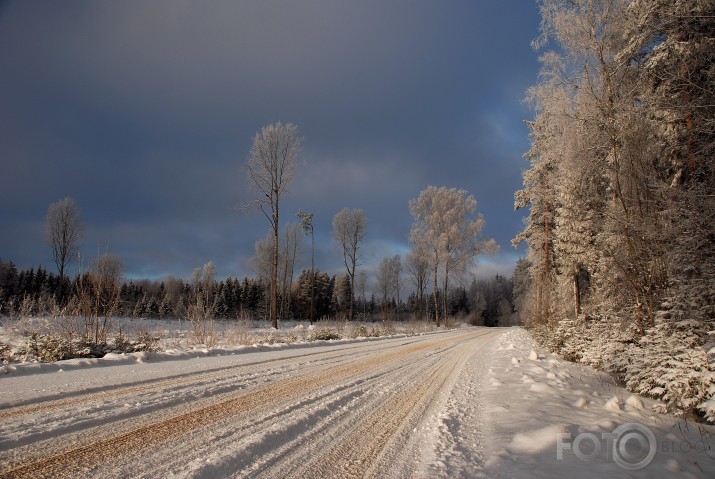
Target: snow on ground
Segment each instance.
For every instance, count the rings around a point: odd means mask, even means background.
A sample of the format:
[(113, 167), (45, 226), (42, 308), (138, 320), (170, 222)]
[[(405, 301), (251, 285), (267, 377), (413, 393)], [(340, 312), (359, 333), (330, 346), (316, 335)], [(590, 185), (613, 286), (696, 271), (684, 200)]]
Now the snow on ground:
[(439, 420), (439, 435), (434, 441), (433, 456), (426, 477), (444, 477), (565, 478), (638, 477), (657, 478), (686, 477), (715, 477), (715, 427), (652, 412), (653, 401), (633, 395), (614, 384), (610, 377), (579, 364), (569, 363), (538, 348), (523, 328), (508, 329), (494, 344), (488, 362), (469, 361)]
[(507, 478), (556, 477), (715, 477), (715, 456), (711, 448), (715, 428), (651, 412), (652, 401), (630, 395), (605, 375), (578, 364), (567, 363), (539, 349), (523, 329), (465, 328), (455, 331), (377, 339), (190, 349), (65, 361), (47, 365), (6, 366), (6, 374), (0, 376), (0, 477), (81, 477), (89, 475), (108, 477), (394, 477), (415, 478), (490, 477)]

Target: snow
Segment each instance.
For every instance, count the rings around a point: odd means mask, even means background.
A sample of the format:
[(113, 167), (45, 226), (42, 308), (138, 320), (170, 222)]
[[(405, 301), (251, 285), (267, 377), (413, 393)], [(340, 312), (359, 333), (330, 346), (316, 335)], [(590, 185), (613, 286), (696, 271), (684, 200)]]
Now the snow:
[(413, 336), (304, 343), (169, 350), (158, 353), (111, 354), (99, 359), (78, 359), (49, 364), (6, 365), (0, 379), (0, 478), (15, 465), (56, 454), (61, 456), (68, 444), (86, 445), (89, 458), (95, 448), (100, 466), (91, 475), (106, 477), (347, 477), (502, 477), (506, 478), (571, 477), (715, 477), (715, 455), (710, 448), (715, 427), (653, 412), (654, 401), (631, 394), (614, 384), (609, 377), (580, 364), (568, 363), (540, 349), (523, 328), (465, 328), (455, 331)]
[[(657, 414), (651, 411), (655, 401), (634, 395), (614, 384), (610, 377), (580, 364), (570, 363), (538, 349), (526, 331), (514, 327), (502, 335), (492, 354), (489, 369), (480, 401), (484, 404), (480, 421), (473, 422), (472, 427), (482, 427), (486, 451), (483, 472), (486, 477), (594, 477), (642, 477), (655, 478), (686, 477), (715, 477), (715, 452), (711, 449), (715, 427), (689, 422), (671, 415)], [(645, 468), (635, 470), (624, 469), (609, 449), (609, 435), (625, 425), (625, 433), (640, 434), (639, 428), (653, 432), (655, 455)], [(648, 442), (648, 448), (637, 452), (646, 454), (629, 459), (634, 463), (646, 458), (651, 448)], [(580, 459), (595, 452), (594, 447), (603, 450), (588, 460)], [(449, 457), (441, 460), (449, 467)], [(556, 458), (560, 447), (562, 459)], [(594, 437), (598, 442), (596, 447), (591, 441)]]

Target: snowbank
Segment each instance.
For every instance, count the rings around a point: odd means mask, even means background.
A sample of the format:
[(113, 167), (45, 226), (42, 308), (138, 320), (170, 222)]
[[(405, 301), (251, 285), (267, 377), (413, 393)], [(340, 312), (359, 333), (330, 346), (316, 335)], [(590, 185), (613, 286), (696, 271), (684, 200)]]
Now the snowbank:
[(656, 401), (639, 397), (614, 384), (609, 376), (582, 365), (565, 361), (538, 348), (525, 330), (514, 328), (500, 338), (492, 359), (484, 392), (484, 421), (488, 430), (487, 459), (484, 465), (487, 474), (505, 477), (586, 477), (643, 477), (656, 478), (687, 477), (715, 477), (714, 427), (686, 421), (673, 415), (653, 413)]

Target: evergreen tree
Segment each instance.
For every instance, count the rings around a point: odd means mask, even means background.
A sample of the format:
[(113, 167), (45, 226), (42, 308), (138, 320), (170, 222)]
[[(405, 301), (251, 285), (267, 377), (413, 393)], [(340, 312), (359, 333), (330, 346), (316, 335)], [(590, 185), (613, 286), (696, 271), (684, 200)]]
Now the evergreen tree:
[(136, 302), (132, 315), (135, 318), (143, 318), (147, 316), (148, 312), (148, 300), (145, 294), (140, 300)]
[(174, 314), (173, 306), (172, 306), (171, 302), (167, 296), (168, 295), (164, 295), (159, 305), (159, 317), (163, 319), (172, 318)]

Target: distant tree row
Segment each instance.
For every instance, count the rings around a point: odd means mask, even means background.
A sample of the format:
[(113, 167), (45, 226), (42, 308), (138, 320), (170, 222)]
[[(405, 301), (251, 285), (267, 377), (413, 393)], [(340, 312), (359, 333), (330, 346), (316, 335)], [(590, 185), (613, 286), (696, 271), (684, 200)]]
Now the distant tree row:
[(69, 289), (69, 283), (64, 284), (60, 276), (48, 271), (42, 267), (19, 271), (13, 262), (6, 262), (0, 259), (0, 314), (8, 314), (15, 313), (21, 306), (24, 299), (28, 298), (36, 303), (38, 309), (49, 312), (52, 305), (60, 295), (61, 291)]
[[(158, 281), (145, 280), (122, 282), (116, 289), (116, 298), (98, 311), (100, 316), (109, 315), (138, 318), (167, 319), (187, 319), (197, 294), (204, 298), (212, 318), (225, 320), (248, 319), (269, 320), (268, 284), (260, 278), (229, 278), (219, 281), (200, 279), (196, 273), (190, 282), (173, 277)], [(91, 272), (63, 282), (58, 275), (43, 268), (18, 270), (12, 262), (0, 260), (0, 314), (11, 315), (37, 316), (66, 314), (77, 308), (88, 285), (92, 283)], [(447, 299), (447, 316), (460, 317), (473, 324), (491, 326), (510, 324), (513, 320), (512, 280), (498, 275), (490, 280), (474, 280), (468, 288), (457, 286), (450, 289)], [(314, 281), (310, 270), (302, 270), (288, 297), (279, 296), (279, 302), (287, 302), (284, 319), (310, 320), (311, 290), (315, 291), (313, 305), (316, 318), (323, 319), (341, 317), (348, 318), (352, 288), (347, 275), (338, 276), (316, 271)], [(380, 294), (360, 292), (353, 305), (356, 316), (363, 320), (378, 319), (400, 319), (419, 314), (434, 316), (435, 304), (432, 295), (424, 305), (418, 299), (416, 293), (410, 293), (404, 301), (393, 287), (380, 285)], [(393, 266), (400, 261), (397, 256), (389, 259)], [(438, 294), (439, 305), (443, 308), (442, 296)], [(203, 275), (206, 267), (196, 269)], [(61, 303), (60, 297), (65, 297), (67, 302)]]

